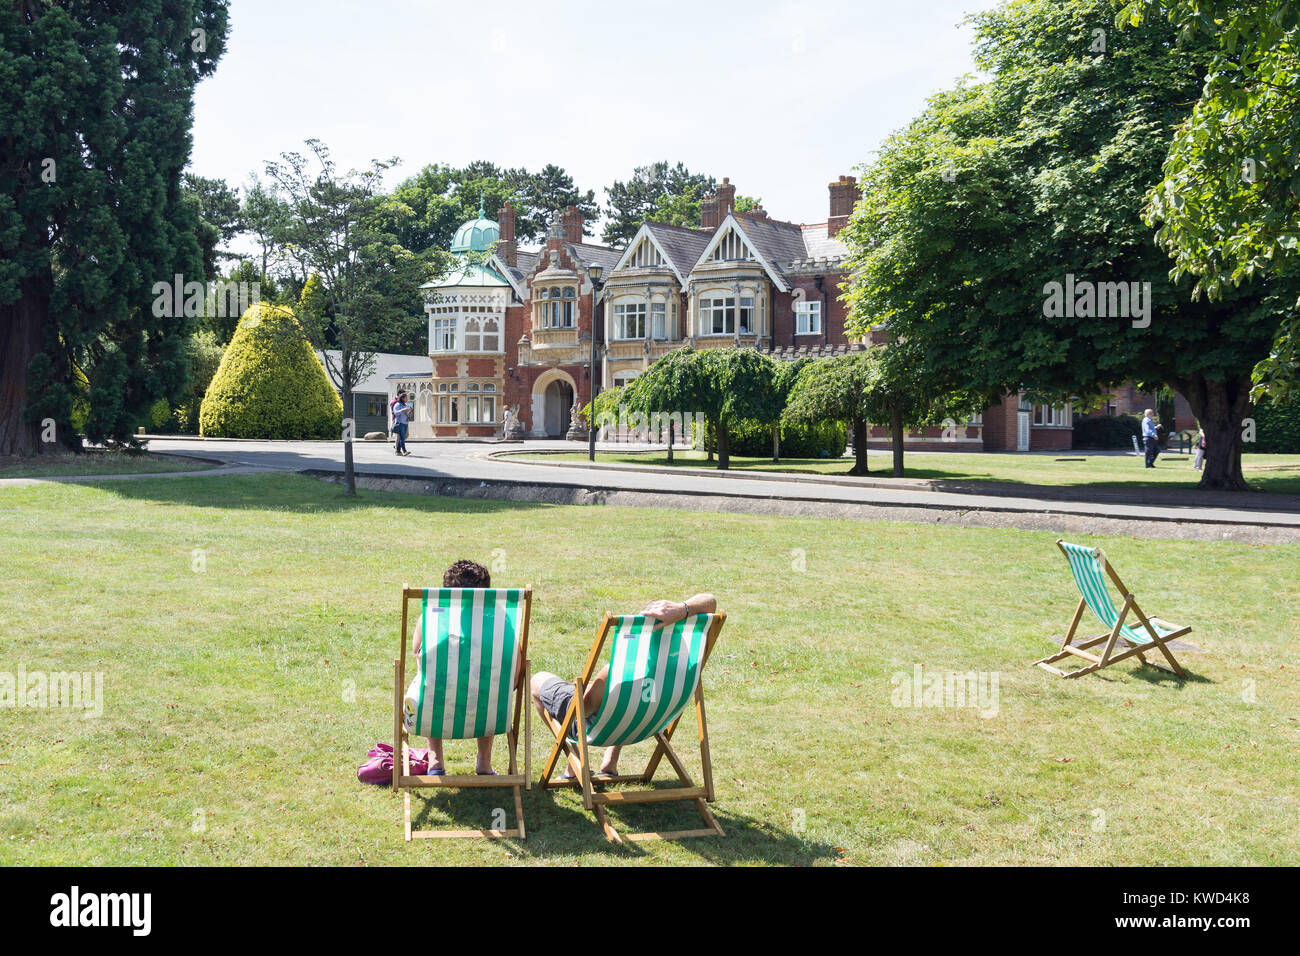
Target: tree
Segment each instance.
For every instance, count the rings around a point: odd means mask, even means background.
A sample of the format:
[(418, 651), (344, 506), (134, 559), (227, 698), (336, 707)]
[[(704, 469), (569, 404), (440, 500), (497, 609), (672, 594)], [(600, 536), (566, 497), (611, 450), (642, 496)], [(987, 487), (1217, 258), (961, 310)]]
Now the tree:
[(856, 461), (848, 474), (868, 475), (868, 431), (878, 407), (875, 395), (880, 386), (881, 374), (878, 356), (873, 349), (844, 355), (812, 360), (799, 370), (790, 391), (783, 419), (795, 424), (812, 424), (829, 419), (844, 422), (851, 431)]
[[(1163, 179), (1148, 193), (1147, 223), (1160, 225), (1156, 238), (1174, 260), (1174, 275), (1195, 277), (1194, 294), (1207, 293), (1211, 299), (1255, 276), (1269, 274), (1293, 276), (1299, 273), (1300, 214), (1300, 8), (1291, 0), (1258, 0), (1249, 4), (1228, 0), (1136, 0), (1120, 11), (1116, 23), (1140, 25), (1145, 18), (1163, 15), (1177, 29), (1180, 43), (1189, 44), (1208, 37), (1214, 47), (1199, 100), (1175, 136), (1162, 166)], [(1253, 393), (1289, 401), (1300, 369), (1300, 323), (1293, 318), (1282, 325), (1269, 356), (1255, 367)]]
[(244, 314), (201, 403), (199, 415), (200, 435), (232, 438), (297, 440), (328, 439), (339, 433), (344, 408), (291, 309), (262, 302), (251, 306)]
[[(318, 351), (336, 350), (336, 355), (326, 354), (325, 366), (350, 416), (355, 388), (374, 366), (374, 354), (380, 349), (386, 330), (409, 313), (408, 291), (429, 277), (429, 263), (406, 250), (384, 226), (392, 219), (382, 214), (387, 208), (380, 187), (383, 173), (399, 160), (373, 161), (366, 170), (339, 173), (326, 145), (312, 138), (306, 142), (314, 162), (298, 152), (283, 153), (281, 162), (268, 162), (265, 172), (278, 184), (291, 213), (279, 240), (306, 279), (297, 315), (308, 340)], [(345, 495), (356, 495), (350, 418), (343, 423)]]
[(224, 49), (228, 13), (225, 0), (144, 0), (130, 4), (6, 3), (0, 11), (0, 455), (29, 454), (42, 449), (43, 420), (50, 419), (61, 443), (80, 449), (72, 424), (73, 403), (88, 399), (84, 428), (90, 440), (130, 442), (133, 428), (159, 399), (178, 400), (187, 375), (185, 345), (192, 322), (185, 314), (155, 314), (153, 286), (181, 274), (194, 282), (204, 278), (195, 207), (184, 199), (181, 178), (189, 159), (194, 86), (212, 72)]
[(211, 281), (220, 275), (220, 260), (237, 257), (221, 248), (244, 229), (241, 213), (241, 205), (237, 189), (232, 189), (223, 179), (207, 178), (185, 172), (182, 179), (182, 191), (186, 200), (194, 205), (198, 221), (197, 235), (203, 256), (205, 277)]
[(536, 173), (528, 173), (523, 170), (509, 171), (503, 179), (509, 188), (517, 206), (524, 210), (524, 215), (516, 215), (516, 236), (520, 241), (529, 242), (539, 241), (544, 238), (555, 214), (573, 204), (584, 216), (584, 235), (591, 235), (593, 226), (600, 214), (593, 190), (582, 191), (576, 188), (573, 178), (562, 168), (548, 163), (542, 170)]
[(606, 190), (608, 201), (605, 210), (607, 220), (601, 239), (609, 246), (627, 245), (647, 219), (652, 219), (661, 206), (671, 211), (674, 197), (688, 197), (682, 211), (689, 216), (689, 197), (694, 197), (696, 222), (698, 223), (698, 198), (704, 194), (715, 190), (715, 181), (712, 177), (691, 173), (680, 161), (673, 167), (666, 160), (635, 169), (632, 177), (626, 181), (616, 181)]
[(850, 331), (861, 333), (884, 321), (896, 339), (906, 340), (932, 385), (994, 402), (1007, 392), (1023, 389), (1043, 404), (1089, 399), (1128, 379), (1177, 388), (1206, 427), (1209, 448), (1202, 488), (1245, 488), (1240, 465), (1242, 419), (1249, 413), (1250, 370), (1267, 353), (1293, 295), (1276, 282), (1258, 282), (1226, 294), (1217, 302), (1191, 300), (1190, 282), (1170, 280), (1168, 262), (1141, 217), (1142, 198), (1152, 186), (1172, 134), (1196, 94), (1208, 55), (1205, 44), (1176, 47), (1173, 28), (1155, 21), (1109, 36), (1096, 25), (1112, 23), (1115, 4), (1107, 0), (1009, 3), (976, 17), (976, 62), (992, 79), (937, 95), (910, 126), (891, 137), (863, 177), (863, 196), (843, 236), (851, 245)]
[(245, 189), (240, 211), (240, 218), (244, 233), (252, 236), (259, 249), (259, 271), (263, 282), (269, 278), (269, 270), (273, 262), (281, 253), (276, 238), (284, 233), (289, 214), (286, 205), (279, 195), (277, 184), (264, 185), (257, 175), (252, 175)]
[(717, 469), (729, 469), (729, 429), (740, 420), (775, 421), (781, 413), (780, 398), (776, 383), (776, 361), (754, 349), (734, 349), (728, 348), (697, 350), (687, 347), (672, 352), (656, 361), (624, 390), (629, 408), (644, 413), (703, 415), (710, 429), (717, 437)]

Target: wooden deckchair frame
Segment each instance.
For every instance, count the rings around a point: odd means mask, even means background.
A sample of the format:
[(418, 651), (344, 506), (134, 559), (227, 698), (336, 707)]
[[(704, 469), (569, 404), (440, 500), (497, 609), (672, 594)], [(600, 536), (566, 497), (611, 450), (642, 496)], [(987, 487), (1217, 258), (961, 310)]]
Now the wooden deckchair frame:
[[(409, 737), (403, 719), (403, 705), (407, 679), (406, 674), (407, 646), (411, 635), (408, 611), (411, 600), (423, 600), (425, 589), (411, 588), (404, 583), (402, 590), (401, 628), (402, 632), (400, 656), (394, 660), (394, 750), (393, 791), (403, 793), (404, 836), (407, 842), (415, 838), (526, 838), (521, 789), (531, 789), (531, 706), (525, 706), (524, 694), (531, 681), (531, 666), (527, 654), (532, 588), (523, 589), (522, 619), (514, 685), (511, 725), (506, 734), (509, 756), (509, 768), (507, 774), (487, 775), (411, 775)], [(517, 827), (512, 829), (450, 830), (412, 830), (411, 793), (414, 788), (504, 788), (513, 788)], [(519, 773), (518, 750), (521, 710), (524, 724), (523, 750), (524, 772)], [(429, 641), (429, 635), (423, 635), (422, 640)]]
[[(616, 617), (606, 613), (599, 627), (595, 641), (580, 675), (574, 682), (573, 700), (562, 722), (543, 712), (543, 720), (557, 739), (544, 765), (539, 785), (543, 789), (575, 785), (580, 790), (585, 808), (593, 811), (607, 839), (614, 843), (660, 839), (668, 840), (706, 836), (725, 836), (723, 829), (708, 806), (715, 798), (703, 689), (703, 671), (726, 618), (725, 612), (717, 612), (711, 621), (700, 663), (700, 678), (694, 694), (697, 729), (701, 760), (702, 784), (698, 785), (693, 781), (671, 743), (672, 736), (685, 713), (685, 709), (662, 731), (652, 736), (657, 744), (643, 773), (599, 776), (599, 783), (651, 783), (661, 760), (666, 757), (681, 786), (664, 789), (599, 792), (595, 790), (589, 761), (586, 718), (581, 707), (584, 692), (602, 661), (602, 651)], [(693, 802), (707, 826), (695, 829), (620, 834), (613, 827), (606, 811), (606, 806), (679, 801)], [(566, 760), (573, 780), (551, 779), (562, 754)], [(577, 741), (568, 740), (568, 728), (575, 720), (577, 724)]]
[[(1069, 628), (1057, 653), (1034, 662), (1036, 666), (1063, 678), (1078, 678), (1135, 655), (1142, 663), (1173, 674), (1185, 680), (1186, 675), (1166, 644), (1191, 632), (1193, 627), (1176, 625), (1162, 619), (1145, 615), (1101, 549), (1094, 547), (1093, 552), (1107, 576), (1117, 589), (1123, 600), (1114, 625), (1109, 632), (1074, 643), (1074, 637), (1088, 603), (1081, 596)], [(1131, 610), (1151, 638), (1151, 643), (1130, 645), (1115, 654), (1117, 642), (1121, 639), (1124, 622)], [(1070, 657), (1079, 657), (1089, 663), (1069, 672), (1053, 666), (1055, 662)], [(1158, 650), (1168, 662), (1168, 666), (1147, 660), (1145, 655)], [(1068, 562), (1069, 556), (1061, 538), (1055, 543)], [(1086, 650), (1105, 642), (1100, 655)], [(1152, 624), (1157, 624), (1169, 631), (1162, 637)]]

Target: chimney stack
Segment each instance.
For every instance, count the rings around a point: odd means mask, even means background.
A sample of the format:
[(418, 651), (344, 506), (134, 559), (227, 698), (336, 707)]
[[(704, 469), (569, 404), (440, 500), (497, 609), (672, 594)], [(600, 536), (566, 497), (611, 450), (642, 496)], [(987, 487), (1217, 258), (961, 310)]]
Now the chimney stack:
[(719, 224), (718, 205), (716, 194), (707, 194), (701, 200), (701, 229), (716, 229)]
[(734, 211), (736, 188), (730, 183), (729, 178), (724, 177), (717, 189), (717, 214), (719, 222), (728, 214)]
[(512, 203), (508, 200), (498, 212), (499, 238), (497, 253), (506, 264), (512, 268), (517, 267), (516, 216)]
[(572, 244), (582, 243), (583, 237), (584, 216), (576, 206), (568, 205), (563, 212), (563, 225), (565, 241)]
[(860, 196), (860, 191), (855, 177), (841, 175), (837, 181), (829, 184), (829, 202), (828, 237), (834, 237), (846, 224)]

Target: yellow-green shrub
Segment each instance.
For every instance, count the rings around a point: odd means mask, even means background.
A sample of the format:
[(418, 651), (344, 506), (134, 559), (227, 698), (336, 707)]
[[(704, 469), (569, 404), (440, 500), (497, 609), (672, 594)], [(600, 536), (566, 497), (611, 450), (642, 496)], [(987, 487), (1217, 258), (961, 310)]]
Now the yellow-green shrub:
[(257, 439), (333, 439), (341, 437), (343, 404), (290, 308), (257, 302), (244, 313), (205, 395), (200, 410), (200, 432), (203, 436)]

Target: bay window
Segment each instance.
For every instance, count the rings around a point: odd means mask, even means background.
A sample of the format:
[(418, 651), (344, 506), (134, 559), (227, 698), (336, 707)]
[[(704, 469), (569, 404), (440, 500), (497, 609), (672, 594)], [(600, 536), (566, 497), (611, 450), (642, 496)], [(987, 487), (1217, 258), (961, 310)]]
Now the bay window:
[(645, 338), (646, 324), (646, 306), (644, 302), (620, 303), (614, 306), (614, 338), (620, 340)]

